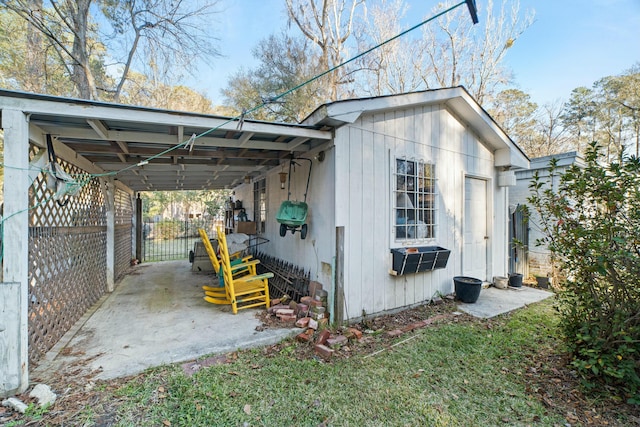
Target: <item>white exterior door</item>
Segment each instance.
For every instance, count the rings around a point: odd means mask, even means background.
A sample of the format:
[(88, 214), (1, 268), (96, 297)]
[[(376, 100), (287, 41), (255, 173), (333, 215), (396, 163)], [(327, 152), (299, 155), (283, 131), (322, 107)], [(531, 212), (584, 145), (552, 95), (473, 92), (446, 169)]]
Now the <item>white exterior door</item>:
[(487, 255), (488, 246), (487, 221), (488, 217), (487, 192), (487, 180), (465, 177), (464, 216), (464, 244), (462, 257), (463, 259), (463, 275), (483, 280), (487, 280)]

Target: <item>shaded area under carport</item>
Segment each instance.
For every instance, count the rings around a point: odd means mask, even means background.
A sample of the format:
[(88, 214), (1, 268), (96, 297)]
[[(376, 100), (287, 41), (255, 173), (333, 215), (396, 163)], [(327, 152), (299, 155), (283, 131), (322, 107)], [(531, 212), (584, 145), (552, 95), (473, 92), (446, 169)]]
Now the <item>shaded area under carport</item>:
[(32, 374), (35, 379), (46, 380), (50, 374), (59, 373), (80, 374), (92, 379), (109, 379), (136, 374), (148, 368), (165, 364), (193, 360), (203, 355), (224, 353), (240, 349), (272, 344), (292, 335), (296, 331), (289, 329), (263, 329), (261, 321), (256, 316), (257, 310), (242, 310), (234, 316), (229, 307), (208, 304), (203, 298), (202, 285), (211, 283), (214, 276), (191, 272), (191, 265), (185, 260), (145, 264), (134, 267), (131, 273), (123, 278), (113, 293), (102, 298), (63, 338), (41, 361)]

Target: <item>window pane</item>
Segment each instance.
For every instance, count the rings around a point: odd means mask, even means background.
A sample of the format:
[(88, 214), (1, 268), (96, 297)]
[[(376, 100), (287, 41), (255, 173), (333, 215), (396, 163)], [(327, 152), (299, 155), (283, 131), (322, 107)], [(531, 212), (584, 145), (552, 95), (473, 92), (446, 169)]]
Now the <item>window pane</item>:
[(435, 238), (436, 204), (436, 192), (434, 166), (423, 162), (400, 159), (396, 159), (396, 176), (395, 180), (396, 186), (394, 194), (395, 210), (395, 231), (397, 240)]

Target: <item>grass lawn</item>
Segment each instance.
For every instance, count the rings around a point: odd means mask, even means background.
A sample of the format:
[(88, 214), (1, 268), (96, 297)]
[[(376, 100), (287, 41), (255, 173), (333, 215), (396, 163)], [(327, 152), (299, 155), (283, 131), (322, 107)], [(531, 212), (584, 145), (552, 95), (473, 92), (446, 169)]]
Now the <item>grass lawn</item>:
[(451, 322), (420, 330), (398, 338), (402, 343), (376, 355), (356, 353), (351, 357), (322, 362), (313, 358), (297, 359), (296, 347), (308, 345), (291, 342), (275, 354), (259, 350), (241, 352), (233, 362), (203, 369), (191, 377), (185, 376), (180, 366), (162, 367), (126, 384), (115, 393), (123, 403), (119, 409), (119, 425), (204, 425), (317, 426), (323, 424), (341, 426), (461, 426), (484, 425), (563, 425), (567, 422), (562, 415), (551, 412), (537, 399), (532, 396), (525, 373), (535, 353), (551, 350), (558, 345), (555, 332), (557, 319), (549, 302), (533, 306), (495, 321), (471, 321)]
[[(149, 370), (135, 377), (91, 384), (81, 379), (62, 378), (56, 388), (62, 395), (50, 411), (30, 410), (27, 416), (12, 419), (7, 425), (160, 426), (517, 426), (635, 425), (640, 422), (639, 408), (621, 404), (609, 396), (589, 397), (580, 390), (579, 381), (567, 365), (557, 328), (558, 316), (549, 300), (488, 321), (446, 314), (441, 322), (391, 339), (386, 332), (397, 327), (395, 317), (359, 341), (350, 343), (327, 362), (313, 356), (312, 344), (289, 340), (266, 348), (243, 351), (220, 357), (221, 363), (199, 369), (194, 375), (187, 375), (179, 364)], [(456, 305), (439, 306), (440, 312), (452, 312)], [(428, 306), (422, 315), (432, 319), (433, 313)]]
[(187, 237), (189, 238), (171, 239), (148, 239), (144, 241), (144, 261), (149, 262), (162, 261), (178, 259), (187, 259), (189, 255), (189, 251), (194, 249), (195, 242), (200, 241), (200, 237)]

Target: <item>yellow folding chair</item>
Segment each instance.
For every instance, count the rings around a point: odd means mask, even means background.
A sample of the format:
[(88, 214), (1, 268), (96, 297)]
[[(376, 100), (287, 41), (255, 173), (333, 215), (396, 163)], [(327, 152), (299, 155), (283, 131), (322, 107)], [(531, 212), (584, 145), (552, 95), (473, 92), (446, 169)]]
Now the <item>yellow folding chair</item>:
[[(218, 257), (205, 230), (199, 227), (198, 231), (202, 240), (203, 244), (211, 262), (215, 272), (219, 277), (220, 266), (220, 262)], [(226, 294), (223, 286), (208, 286), (204, 285), (203, 289), (206, 295), (212, 297), (213, 301), (208, 301), (217, 304), (229, 304), (230, 302), (226, 300)], [(250, 265), (243, 269), (239, 269), (234, 273), (235, 275), (252, 274), (256, 274), (255, 265)], [(252, 258), (251, 255), (240, 259), (240, 261), (234, 260), (233, 263), (246, 262)], [(240, 252), (236, 252), (232, 257), (240, 257)]]
[(270, 301), (268, 283), (268, 279), (273, 277), (273, 273), (255, 274), (249, 273), (239, 277), (234, 276), (234, 271), (254, 269), (259, 260), (253, 260), (246, 262), (232, 265), (224, 232), (218, 226), (217, 231), (220, 256), (220, 274), (222, 274), (224, 281), (224, 298), (220, 297), (220, 291), (217, 291), (215, 295), (206, 292), (205, 300), (215, 304), (231, 304), (233, 313), (237, 314), (238, 310), (248, 308), (261, 306), (270, 307)]

